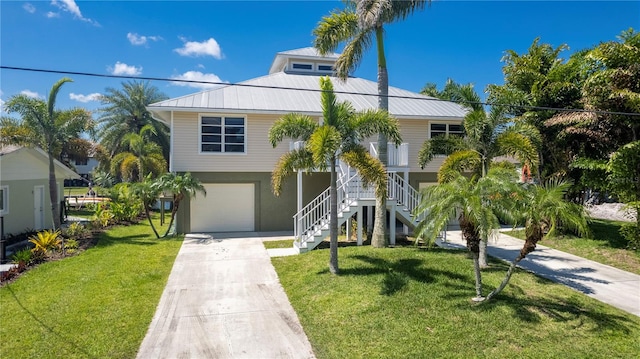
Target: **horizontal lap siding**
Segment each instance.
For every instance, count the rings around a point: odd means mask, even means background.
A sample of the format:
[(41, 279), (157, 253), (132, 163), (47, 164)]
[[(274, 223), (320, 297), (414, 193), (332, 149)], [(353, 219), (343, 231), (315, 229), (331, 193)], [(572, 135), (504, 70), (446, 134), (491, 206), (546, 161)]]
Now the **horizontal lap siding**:
[[(199, 154), (199, 118), (197, 113), (174, 113), (173, 126), (173, 170), (178, 171), (205, 172), (209, 171), (218, 172), (268, 172), (272, 171), (279, 157), (289, 149), (289, 140), (284, 141), (274, 149), (268, 141), (268, 131), (278, 117), (276, 116), (250, 114), (246, 116), (247, 120), (246, 132), (247, 154)], [(217, 114), (209, 114), (214, 116)]]
[(418, 155), (424, 141), (428, 139), (428, 135), (429, 121), (418, 119), (416, 120), (403, 119), (399, 120), (400, 124), (402, 139), (404, 143), (409, 143), (409, 160), (410, 172), (437, 172), (445, 157), (436, 157), (422, 169), (420, 167), (418, 163)]

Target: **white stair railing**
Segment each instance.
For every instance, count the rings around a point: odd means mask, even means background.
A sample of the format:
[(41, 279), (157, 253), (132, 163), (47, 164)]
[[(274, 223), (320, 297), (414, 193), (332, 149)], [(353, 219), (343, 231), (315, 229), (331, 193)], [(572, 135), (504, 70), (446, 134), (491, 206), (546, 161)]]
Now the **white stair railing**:
[[(409, 166), (409, 143), (403, 143), (397, 146), (395, 143), (389, 142), (387, 145), (387, 153), (388, 161), (387, 159), (388, 166), (393, 167), (405, 167)], [(370, 142), (369, 152), (374, 158), (379, 158), (378, 145), (376, 142)]]
[[(413, 212), (420, 202), (420, 193), (416, 190), (403, 178), (396, 173), (390, 172), (388, 175), (388, 197), (397, 201), (397, 204), (401, 206), (409, 212)], [(415, 218), (416, 222), (423, 218)]]

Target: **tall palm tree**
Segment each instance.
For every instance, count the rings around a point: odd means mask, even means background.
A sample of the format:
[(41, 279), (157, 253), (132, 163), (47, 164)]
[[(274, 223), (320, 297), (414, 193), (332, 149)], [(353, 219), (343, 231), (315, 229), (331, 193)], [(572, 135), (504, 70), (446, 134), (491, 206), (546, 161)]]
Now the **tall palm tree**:
[(534, 251), (539, 241), (549, 236), (553, 236), (559, 226), (575, 231), (582, 236), (587, 236), (590, 232), (586, 219), (584, 207), (565, 200), (566, 193), (571, 187), (571, 183), (555, 180), (550, 180), (542, 185), (531, 185), (518, 193), (517, 198), (511, 197), (516, 203), (515, 213), (521, 223), (525, 224), (525, 242), (518, 256), (512, 261), (503, 281), (494, 291), (487, 295), (486, 300), (490, 299), (502, 291), (508, 283), (515, 268), (528, 254)]
[(422, 191), (421, 201), (415, 211), (417, 217), (424, 216), (422, 221), (418, 225), (415, 232), (417, 238), (422, 238), (428, 241), (434, 241), (437, 235), (444, 229), (451, 218), (458, 216), (463, 237), (472, 256), (474, 264), (476, 294), (475, 301), (480, 301), (484, 299), (482, 295), (482, 283), (479, 258), (480, 252), (480, 246), (484, 238), (489, 238), (500, 226), (497, 214), (504, 216), (510, 216), (509, 208), (502, 205), (502, 202), (494, 199), (503, 197), (512, 190), (514, 173), (500, 168), (495, 168), (490, 171), (489, 175), (478, 179), (465, 177), (459, 174), (450, 181), (429, 187)]
[(8, 113), (16, 112), (22, 117), (18, 120), (6, 117), (1, 120), (0, 142), (28, 146), (38, 146), (47, 153), (49, 162), (49, 190), (54, 229), (60, 228), (61, 222), (60, 218), (58, 192), (56, 182), (54, 159), (58, 157), (64, 145), (72, 139), (78, 137), (81, 133), (90, 129), (93, 124), (90, 113), (83, 109), (78, 108), (64, 111), (56, 110), (55, 105), (57, 96), (62, 85), (67, 82), (73, 82), (68, 78), (62, 78), (52, 86), (47, 101), (37, 98), (31, 98), (22, 94), (14, 96), (7, 101), (5, 108)]
[(99, 126), (98, 137), (102, 145), (114, 156), (123, 151), (123, 138), (129, 133), (140, 133), (143, 127), (150, 125), (155, 129), (150, 139), (161, 147), (164, 158), (168, 163), (170, 146), (169, 137), (169, 130), (166, 125), (152, 118), (150, 113), (146, 109), (147, 105), (169, 98), (165, 94), (161, 93), (157, 87), (151, 86), (149, 82), (130, 81), (122, 83), (122, 90), (107, 87), (105, 94), (100, 97), (103, 106), (100, 110), (101, 115), (98, 120)]
[[(430, 4), (431, 0), (345, 0), (346, 8), (340, 11), (335, 11), (327, 16), (323, 17), (313, 32), (314, 36), (314, 47), (323, 55), (335, 51), (340, 44), (346, 43), (345, 48), (335, 64), (338, 78), (345, 80), (357, 68), (365, 53), (371, 46), (374, 40), (377, 48), (378, 78), (378, 106), (380, 110), (388, 111), (388, 74), (384, 46), (384, 26), (405, 19), (414, 12), (423, 9), (426, 4)], [(386, 198), (377, 197), (376, 202), (376, 214), (372, 242), (373, 247), (384, 247), (387, 243), (385, 235), (386, 219)], [(386, 167), (388, 161), (387, 138), (384, 133), (378, 133), (378, 150), (379, 158)]]
[(206, 191), (204, 187), (197, 178), (193, 178), (189, 172), (182, 175), (174, 173), (167, 173), (160, 177), (151, 187), (152, 190), (160, 192), (167, 192), (172, 193), (173, 200), (172, 203), (171, 220), (163, 237), (166, 237), (171, 231), (175, 218), (175, 216), (178, 211), (180, 204), (184, 198), (195, 197), (198, 192), (199, 192), (206, 196)]
[(149, 140), (155, 130), (151, 125), (147, 125), (140, 130), (140, 133), (129, 133), (124, 136), (121, 141), (122, 152), (114, 156), (110, 163), (110, 171), (113, 176), (120, 178), (125, 181), (137, 181), (142, 182), (147, 175), (151, 174), (154, 178), (165, 172), (167, 168), (167, 164), (162, 154), (162, 150), (159, 145)]
[[(419, 164), (423, 167), (438, 154), (448, 155), (438, 171), (438, 181), (443, 182), (449, 181), (463, 171), (470, 171), (481, 177), (486, 176), (492, 163), (497, 156), (512, 156), (531, 169), (536, 169), (538, 162), (539, 133), (535, 127), (522, 122), (514, 124), (504, 114), (502, 107), (494, 106), (488, 114), (480, 104), (481, 100), (471, 84), (460, 85), (452, 81), (448, 81), (443, 91), (434, 90), (432, 86), (427, 85), (425, 92), (445, 99), (458, 102), (462, 101), (469, 111), (463, 120), (464, 138), (454, 136), (446, 137), (439, 136), (425, 141), (419, 153)], [(483, 238), (480, 248), (480, 267), (487, 267), (487, 238)]]
[(304, 148), (285, 153), (278, 162), (272, 173), (272, 184), (274, 193), (279, 196), (284, 178), (298, 169), (315, 169), (326, 170), (328, 163), (330, 172), (330, 259), (329, 268), (331, 273), (335, 274), (339, 272), (337, 252), (337, 239), (338, 235), (337, 216), (337, 185), (336, 162), (338, 158), (355, 168), (366, 184), (374, 184), (377, 197), (386, 197), (387, 185), (387, 176), (384, 167), (380, 161), (370, 155), (360, 141), (376, 133), (384, 133), (397, 144), (401, 141), (397, 121), (389, 116), (386, 111), (374, 110), (356, 113), (349, 102), (337, 102), (332, 83), (328, 76), (320, 79), (322, 109), (324, 124), (320, 125), (309, 116), (295, 113), (288, 114), (276, 121), (269, 131), (269, 140), (274, 147), (286, 138), (301, 140), (306, 143)]

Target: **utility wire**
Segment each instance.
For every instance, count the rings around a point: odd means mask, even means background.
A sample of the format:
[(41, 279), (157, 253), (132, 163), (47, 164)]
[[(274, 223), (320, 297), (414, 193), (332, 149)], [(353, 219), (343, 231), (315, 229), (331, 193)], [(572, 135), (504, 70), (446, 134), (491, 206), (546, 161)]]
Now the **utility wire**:
[[(103, 74), (84, 72), (42, 69), (8, 66), (1, 65), (0, 69), (45, 73), (50, 73), (68, 75), (73, 75), (106, 78), (126, 79), (169, 82), (176, 82), (225, 86), (289, 90), (315, 92), (324, 92), (320, 89), (309, 89), (281, 86), (260, 85), (243, 83), (231, 83), (195, 80), (176, 79), (156, 77), (120, 75)], [(386, 95), (387, 98), (409, 99), (429, 101), (450, 102), (464, 104), (490, 106), (500, 106), (525, 109), (530, 110), (544, 110), (566, 112), (576, 112), (609, 115), (640, 116), (640, 113), (609, 111), (568, 108), (559, 108), (540, 106), (506, 104), (466, 101), (462, 100), (456, 101), (445, 100), (432, 97), (423, 97), (392, 95)], [(341, 91), (333, 91), (337, 94), (342, 94), (368, 96), (373, 96), (378, 97), (383, 95), (368, 93)]]

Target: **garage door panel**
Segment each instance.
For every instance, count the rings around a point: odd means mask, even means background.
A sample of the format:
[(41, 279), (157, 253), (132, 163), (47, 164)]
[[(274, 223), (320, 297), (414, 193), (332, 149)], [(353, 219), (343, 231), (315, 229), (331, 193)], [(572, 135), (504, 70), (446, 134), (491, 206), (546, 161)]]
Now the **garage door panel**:
[(231, 183), (227, 184), (203, 184), (208, 194), (205, 196), (199, 195), (194, 199), (191, 200), (191, 232), (218, 232), (241, 231), (254, 231), (255, 197), (255, 185), (252, 183), (248, 184), (244, 183)]

